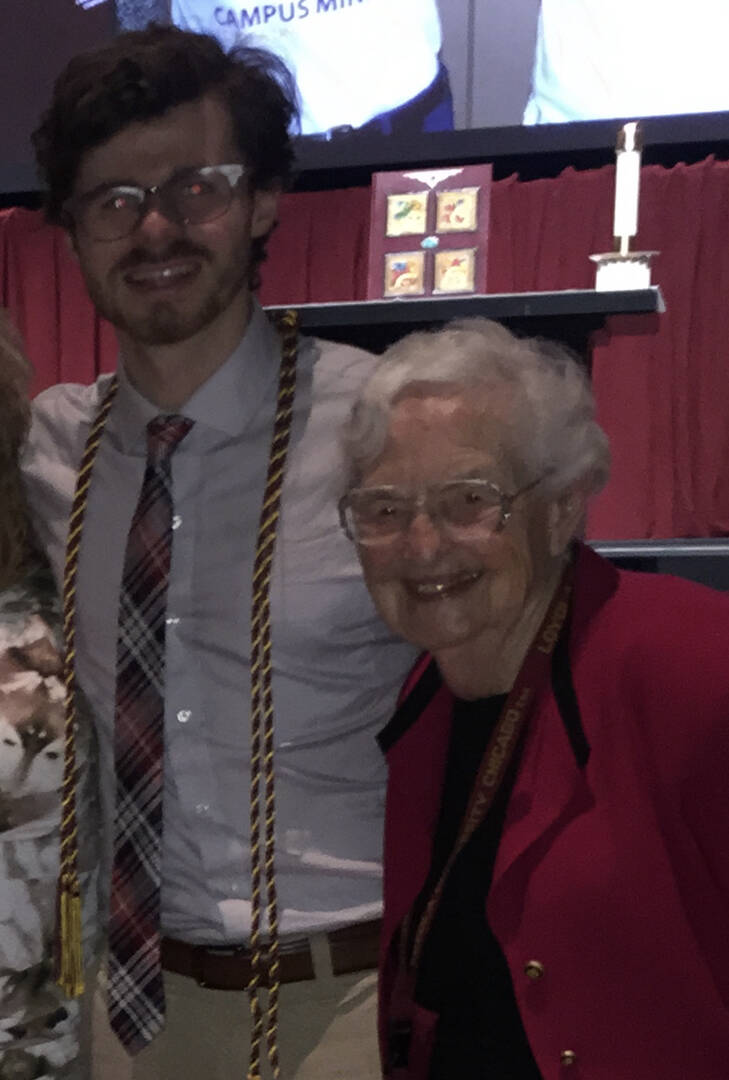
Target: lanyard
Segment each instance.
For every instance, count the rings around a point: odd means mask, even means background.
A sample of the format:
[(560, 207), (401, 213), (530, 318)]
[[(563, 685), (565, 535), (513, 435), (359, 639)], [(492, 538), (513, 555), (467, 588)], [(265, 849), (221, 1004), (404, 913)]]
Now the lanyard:
[[(537, 699), (537, 694), (550, 674), (552, 654), (566, 620), (574, 579), (574, 564), (572, 560), (567, 566), (502, 710), (495, 728), (484, 753), (474, 785), (453, 846), (439, 878), (428, 900), (415, 930), (409, 966), (412, 972), (416, 971), (425, 941), (431, 928), (449, 876), (458, 857), (487, 816), (502, 783), (524, 727)], [(405, 960), (404, 950), (410, 937), (409, 928), (412, 912), (406, 918), (401, 935), (401, 959)]]

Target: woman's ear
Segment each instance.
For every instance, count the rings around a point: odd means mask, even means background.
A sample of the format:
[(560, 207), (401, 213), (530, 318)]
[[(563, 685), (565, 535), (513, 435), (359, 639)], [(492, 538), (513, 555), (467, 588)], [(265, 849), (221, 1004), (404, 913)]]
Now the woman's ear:
[(563, 555), (574, 538), (582, 532), (586, 513), (586, 493), (577, 486), (573, 486), (555, 497), (549, 504), (548, 513), (548, 537), (550, 554), (555, 557)]

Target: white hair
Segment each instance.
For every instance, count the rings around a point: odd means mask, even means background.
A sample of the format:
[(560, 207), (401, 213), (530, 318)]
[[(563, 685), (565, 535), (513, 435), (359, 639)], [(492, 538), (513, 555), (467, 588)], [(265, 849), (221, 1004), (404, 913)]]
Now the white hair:
[(465, 394), (477, 388), (487, 392), (482, 399), (488, 402), (488, 391), (494, 393), (503, 422), (498, 435), (506, 437), (506, 450), (516, 474), (523, 474), (525, 481), (546, 474), (545, 489), (555, 495), (579, 482), (587, 496), (602, 489), (609, 475), (609, 453), (607, 437), (595, 419), (595, 403), (587, 374), (576, 356), (563, 346), (541, 338), (521, 339), (499, 324), (481, 317), (456, 321), (439, 330), (412, 333), (388, 348), (356, 399), (343, 434), (349, 486), (354, 486), (382, 453), (386, 440), (390, 411), (398, 399), (419, 384), (443, 384), (443, 391)]

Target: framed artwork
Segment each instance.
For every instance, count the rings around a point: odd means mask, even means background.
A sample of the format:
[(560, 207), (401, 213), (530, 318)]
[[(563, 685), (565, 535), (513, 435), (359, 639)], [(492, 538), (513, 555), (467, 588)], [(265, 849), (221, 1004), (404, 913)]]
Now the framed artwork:
[(484, 293), (486, 289), (487, 252), (492, 171), (490, 164), (449, 168), (377, 173), (373, 175), (367, 293), (369, 299)]
[(475, 291), (474, 283), (477, 249), (473, 248), (466, 249), (444, 249), (435, 253), (434, 279), (433, 292), (437, 294), (450, 293), (471, 293)]
[(403, 193), (387, 196), (387, 223), (386, 236), (391, 237), (421, 234), (425, 232), (427, 221), (427, 194), (420, 192)]
[(425, 254), (421, 249), (409, 252), (387, 253), (385, 257), (385, 275), (383, 296), (422, 295), (424, 291), (424, 264)]
[(437, 192), (436, 233), (455, 232), (475, 232), (478, 225), (478, 204), (479, 188), (465, 188), (458, 190), (446, 190)]

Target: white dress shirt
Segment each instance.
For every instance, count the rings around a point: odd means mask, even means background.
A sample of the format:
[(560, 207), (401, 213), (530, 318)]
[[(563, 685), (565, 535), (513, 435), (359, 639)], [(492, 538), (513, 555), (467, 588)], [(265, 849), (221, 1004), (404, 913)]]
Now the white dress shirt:
[[(347, 346), (304, 340), (300, 352), (292, 434), (271, 583), (277, 811), (276, 864), (282, 933), (321, 930), (377, 916), (381, 906), (381, 839), (386, 770), (374, 737), (391, 713), (400, 684), (415, 655), (410, 647), (394, 641), (377, 617), (362, 580), (355, 551), (339, 528), (336, 507), (341, 468), (338, 434), (358, 386), (370, 371), (375, 358)], [(164, 933), (190, 942), (244, 942), (250, 928), (249, 785), (249, 635), (252, 565), (276, 399), (279, 341), (258, 307), (238, 349), (179, 411), (196, 423), (172, 458), (174, 516), (166, 650), (165, 766), (162, 905)], [(114, 810), (113, 727), (118, 599), (127, 534), (144, 475), (147, 422), (160, 411), (132, 387), (121, 370), (119, 388), (99, 450), (91, 486), (79, 563), (77, 640), (79, 682), (90, 698), (98, 723), (108, 859)], [(103, 375), (94, 386), (60, 385), (45, 391), (38, 399), (24, 469), (37, 527), (60, 581), (75, 474), (88, 431), (109, 377)]]

